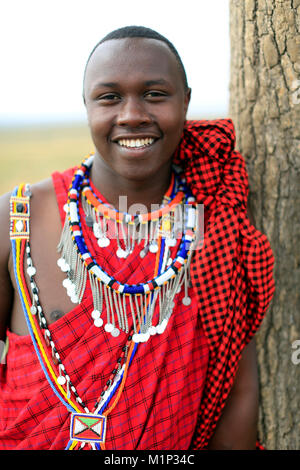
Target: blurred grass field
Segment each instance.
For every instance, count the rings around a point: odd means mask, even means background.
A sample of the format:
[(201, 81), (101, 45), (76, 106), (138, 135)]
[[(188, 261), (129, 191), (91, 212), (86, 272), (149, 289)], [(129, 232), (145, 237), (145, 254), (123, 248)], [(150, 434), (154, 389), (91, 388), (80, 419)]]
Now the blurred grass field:
[(17, 185), (22, 182), (28, 183), (32, 184), (36, 182), (49, 177), (54, 170), (61, 171), (80, 163), (84, 156), (93, 150), (93, 145), (87, 124), (65, 124), (63, 125), (54, 125), (33, 127), (0, 128), (0, 159), (1, 163), (0, 182), (0, 195), (10, 191)]

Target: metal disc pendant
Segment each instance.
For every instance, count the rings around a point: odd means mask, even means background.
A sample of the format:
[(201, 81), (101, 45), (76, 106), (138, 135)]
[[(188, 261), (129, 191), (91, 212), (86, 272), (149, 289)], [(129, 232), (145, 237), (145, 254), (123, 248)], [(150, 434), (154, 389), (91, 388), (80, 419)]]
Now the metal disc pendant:
[(118, 328), (114, 328), (111, 332), (111, 335), (114, 337), (118, 337), (120, 333), (120, 330)]
[(149, 251), (149, 247), (147, 246), (145, 247), (141, 250), (139, 254), (141, 258), (144, 258), (148, 252)]
[(191, 298), (189, 297), (184, 297), (182, 300), (182, 304), (186, 306), (189, 306), (191, 303)]
[(89, 227), (93, 227), (94, 221), (92, 217), (93, 216), (87, 215), (85, 221), (86, 219), (86, 225)]

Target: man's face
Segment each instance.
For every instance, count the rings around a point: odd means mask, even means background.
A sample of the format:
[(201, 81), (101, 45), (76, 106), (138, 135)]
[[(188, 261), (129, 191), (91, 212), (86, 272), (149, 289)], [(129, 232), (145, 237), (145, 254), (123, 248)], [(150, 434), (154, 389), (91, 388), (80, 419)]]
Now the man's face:
[(148, 177), (157, 176), (162, 167), (170, 164), (170, 160), (179, 142), (183, 128), (190, 95), (184, 88), (182, 76), (175, 58), (167, 45), (158, 40), (139, 38), (110, 40), (100, 45), (94, 53), (87, 67), (84, 90), (86, 106), (91, 134), (96, 150), (101, 158), (101, 163), (112, 174), (119, 175), (130, 180), (142, 180)]

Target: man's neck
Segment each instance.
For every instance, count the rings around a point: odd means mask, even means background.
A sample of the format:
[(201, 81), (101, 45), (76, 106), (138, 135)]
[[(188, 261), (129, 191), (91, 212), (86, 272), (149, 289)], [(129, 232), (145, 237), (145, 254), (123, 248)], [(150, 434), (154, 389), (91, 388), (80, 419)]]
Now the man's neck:
[(137, 205), (147, 208), (148, 213), (156, 207), (161, 204), (164, 195), (169, 187), (171, 175), (171, 165), (160, 168), (159, 174), (153, 175), (141, 180), (130, 179), (115, 173), (103, 163), (99, 161), (99, 157), (95, 156), (91, 172), (91, 179), (94, 185), (111, 205), (122, 212), (127, 212), (134, 213), (129, 209), (135, 204), (134, 212), (138, 211)]

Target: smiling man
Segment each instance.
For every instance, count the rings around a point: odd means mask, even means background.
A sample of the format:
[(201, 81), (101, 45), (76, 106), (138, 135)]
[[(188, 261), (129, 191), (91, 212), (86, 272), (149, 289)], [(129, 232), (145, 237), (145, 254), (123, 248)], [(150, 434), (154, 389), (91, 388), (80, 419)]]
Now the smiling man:
[[(83, 95), (95, 151), (74, 168), (61, 173), (54, 173), (50, 179), (31, 186), (22, 186), (1, 198), (0, 301), (2, 338), (8, 341), (6, 364), (1, 364), (0, 413), (0, 449), (101, 449), (128, 450), (255, 449), (257, 436), (258, 387), (254, 337), (273, 295), (273, 256), (267, 239), (252, 226), (247, 217), (248, 184), (244, 160), (234, 148), (234, 130), (231, 120), (187, 121), (186, 116), (191, 95), (183, 65), (173, 45), (161, 35), (145, 27), (125, 27), (110, 33), (96, 45), (88, 60), (84, 76)], [(199, 245), (198, 208), (204, 206), (204, 241)], [(177, 212), (182, 214), (180, 232), (175, 231)], [(122, 210), (120, 202), (126, 196), (128, 211)]]
[[(176, 58), (165, 43), (156, 39), (142, 38), (125, 38), (121, 40), (107, 40), (96, 48), (89, 61), (85, 72), (84, 96), (91, 133), (96, 149), (96, 155), (103, 157), (96, 158), (91, 171), (94, 178), (100, 181), (102, 190), (110, 202), (117, 204), (118, 194), (126, 194), (129, 199), (129, 204), (137, 199), (151, 203), (160, 203), (170, 180), (171, 163), (170, 156), (174, 154), (182, 133), (190, 97), (190, 89), (185, 86)], [(130, 192), (127, 184), (130, 180)]]

